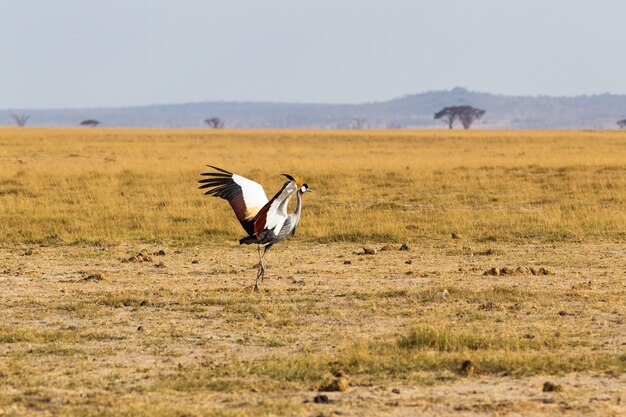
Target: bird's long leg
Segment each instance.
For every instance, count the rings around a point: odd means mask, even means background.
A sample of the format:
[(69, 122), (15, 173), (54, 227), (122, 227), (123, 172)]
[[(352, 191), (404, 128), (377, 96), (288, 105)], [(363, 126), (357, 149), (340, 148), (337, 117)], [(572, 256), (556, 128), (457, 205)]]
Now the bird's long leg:
[(254, 290), (258, 292), (259, 291), (258, 284), (260, 278), (262, 282), (265, 270), (262, 260), (263, 257), (261, 253), (261, 247), (259, 244), (258, 249), (259, 257), (259, 261), (256, 280)]
[(264, 279), (265, 267), (263, 261), (263, 259), (267, 250), (266, 251), (265, 249), (261, 255), (260, 249), (260, 245), (259, 248), (260, 261), (261, 275), (261, 281), (262, 283)]

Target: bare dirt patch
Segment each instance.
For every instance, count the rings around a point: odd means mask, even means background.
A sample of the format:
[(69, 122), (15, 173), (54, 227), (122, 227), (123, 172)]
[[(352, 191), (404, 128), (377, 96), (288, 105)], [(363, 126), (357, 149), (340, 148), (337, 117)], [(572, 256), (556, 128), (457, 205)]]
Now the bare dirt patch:
[[(583, 244), (521, 245), (488, 243), (498, 254), (498, 265), (543, 265), (551, 275), (503, 274), (496, 280), (481, 273), (493, 267), (493, 257), (468, 255), (445, 245), (463, 244), (453, 240), (449, 243), (433, 242), (411, 243), (411, 251), (381, 250), (374, 256), (353, 256), (364, 247), (356, 244), (317, 244), (294, 241), (282, 242), (267, 255), (267, 277), (258, 295), (252, 289), (257, 252), (231, 242), (203, 247), (155, 247), (131, 243), (108, 246), (36, 247), (28, 257), (20, 246), (0, 249), (1, 323), (0, 328), (0, 412), (10, 415), (99, 415), (106, 409), (121, 414), (166, 415), (416, 415), (560, 415), (565, 411), (588, 415), (618, 415), (625, 412), (626, 386), (626, 325), (623, 244)], [(154, 262), (119, 262), (132, 254), (160, 253), (158, 258), (168, 267), (155, 269)], [(543, 390), (547, 380), (562, 389)], [(391, 243), (381, 241), (372, 247), (381, 248)], [(79, 270), (93, 271), (75, 277)]]

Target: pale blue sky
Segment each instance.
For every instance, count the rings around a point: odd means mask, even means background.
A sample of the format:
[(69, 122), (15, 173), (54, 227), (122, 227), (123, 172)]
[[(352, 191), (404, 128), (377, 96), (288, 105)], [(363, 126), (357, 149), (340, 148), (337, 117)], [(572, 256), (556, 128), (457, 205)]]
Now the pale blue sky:
[(223, 100), (313, 102), (359, 102), (383, 100), (406, 94), (463, 86), (472, 90), (509, 94), (538, 95), (570, 95), (604, 93), (626, 93), (626, 0), (615, 0), (265, 0), (0, 0), (0, 108), (113, 106)]

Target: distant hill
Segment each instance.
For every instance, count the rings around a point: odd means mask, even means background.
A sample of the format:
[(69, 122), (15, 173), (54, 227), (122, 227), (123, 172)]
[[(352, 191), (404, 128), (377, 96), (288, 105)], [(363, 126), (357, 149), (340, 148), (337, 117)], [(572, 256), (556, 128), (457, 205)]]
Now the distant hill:
[(484, 118), (475, 124), (475, 128), (548, 129), (616, 129), (616, 121), (626, 118), (626, 95), (607, 94), (571, 97), (525, 96), (509, 96), (469, 91), (463, 88), (457, 87), (449, 91), (435, 91), (404, 96), (387, 101), (358, 104), (311, 104), (256, 102), (210, 102), (113, 108), (0, 110), (0, 124), (9, 125), (13, 124), (10, 113), (30, 114), (29, 126), (78, 126), (84, 119), (97, 119), (105, 127), (121, 126), (136, 127), (204, 127), (203, 120), (210, 117), (219, 117), (224, 119), (227, 128), (350, 128), (355, 119), (364, 119), (366, 128), (408, 128), (445, 127), (444, 123), (433, 119), (433, 114), (445, 106), (466, 104), (487, 110)]

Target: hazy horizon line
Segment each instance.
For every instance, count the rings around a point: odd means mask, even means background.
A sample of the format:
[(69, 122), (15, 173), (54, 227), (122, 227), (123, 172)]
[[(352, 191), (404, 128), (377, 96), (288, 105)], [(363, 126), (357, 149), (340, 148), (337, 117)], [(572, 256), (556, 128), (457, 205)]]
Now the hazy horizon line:
[(438, 90), (436, 89), (413, 93), (409, 93), (381, 100), (376, 100), (356, 102), (327, 102), (305, 101), (243, 100), (230, 99), (176, 102), (167, 102), (138, 104), (116, 105), (100, 105), (48, 107), (6, 107), (0, 110), (0, 111), (41, 110), (65, 110), (88, 109), (117, 109), (160, 106), (167, 106), (192, 105), (208, 103), (226, 103), (249, 104), (274, 104), (297, 105), (318, 105), (345, 106), (384, 103), (409, 97), (434, 93), (452, 93), (456, 90), (474, 94), (483, 94), (513, 98), (517, 97), (522, 98), (570, 98), (589, 97), (613, 95), (616, 96), (626, 96), (626, 94), (607, 92), (584, 94), (567, 95), (531, 94), (513, 94), (474, 90), (459, 85), (447, 90)]

